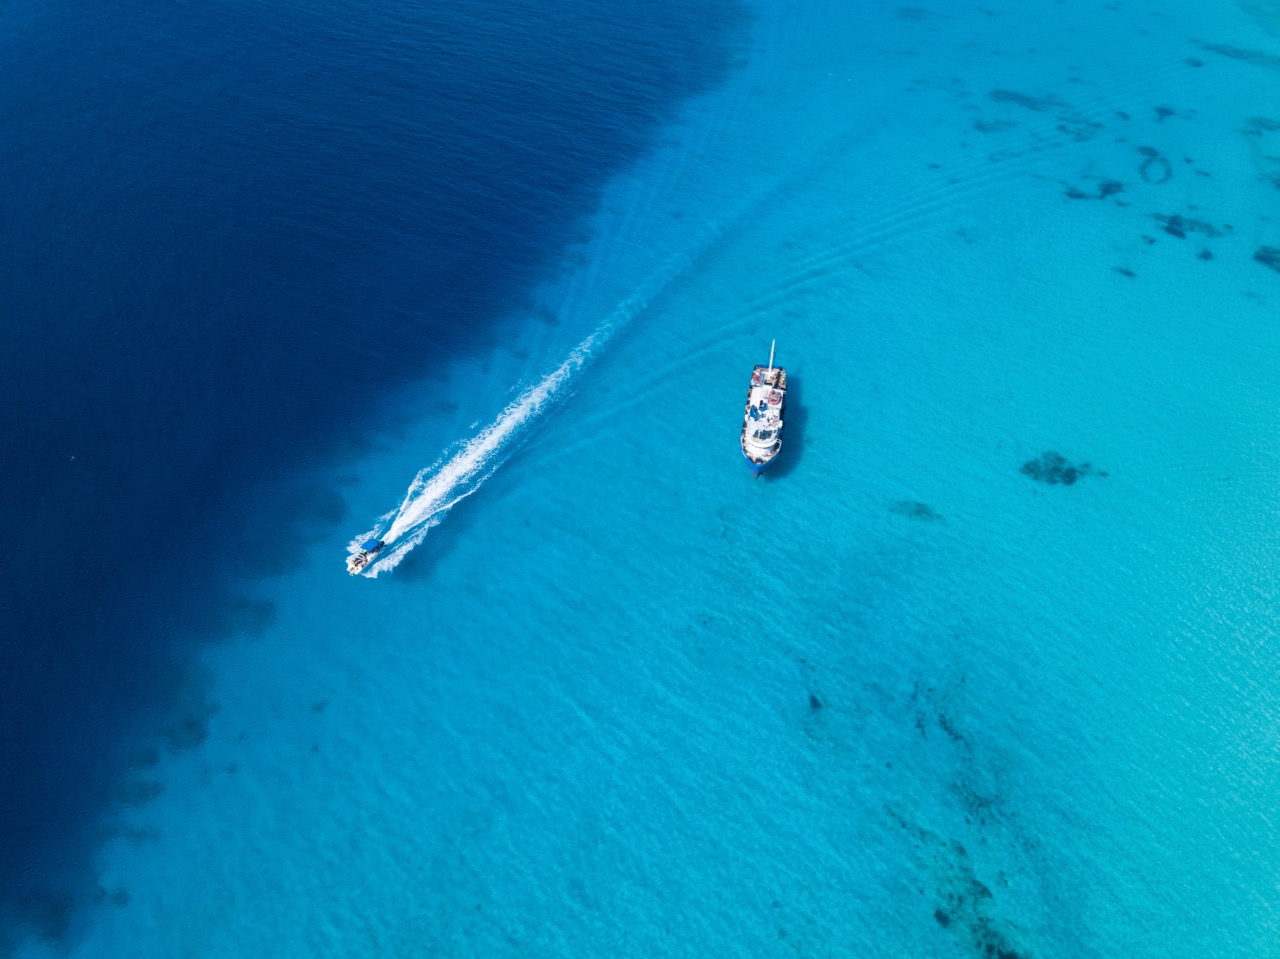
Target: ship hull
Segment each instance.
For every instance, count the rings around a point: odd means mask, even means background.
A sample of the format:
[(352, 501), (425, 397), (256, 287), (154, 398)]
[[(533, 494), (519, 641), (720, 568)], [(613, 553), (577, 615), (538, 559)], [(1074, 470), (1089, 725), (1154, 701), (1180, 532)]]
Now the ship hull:
[(765, 471), (772, 461), (771, 460), (760, 462), (754, 461), (744, 449), (742, 453), (744, 460), (752, 474), (757, 478)]
[(781, 452), (787, 382), (785, 368), (772, 366), (772, 355), (769, 367), (757, 365), (753, 371), (747, 397), (740, 437), (740, 447), (745, 461), (755, 477), (759, 477)]

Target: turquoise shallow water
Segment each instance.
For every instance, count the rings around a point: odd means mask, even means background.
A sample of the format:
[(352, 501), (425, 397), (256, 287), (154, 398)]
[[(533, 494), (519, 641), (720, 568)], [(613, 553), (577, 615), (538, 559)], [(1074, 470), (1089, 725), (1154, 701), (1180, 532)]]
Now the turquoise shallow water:
[[(724, 89), (691, 105), (657, 152), (617, 183), (558, 278), (529, 293), (535, 315), (502, 351), (397, 396), (367, 454), (295, 479), (342, 495), (350, 518), (325, 528), (299, 570), (242, 584), (247, 609), (273, 608), (254, 633), (211, 648), (205, 657), (217, 710), (207, 743), (137, 775), (164, 793), (119, 815), (124, 834), (100, 849), (104, 901), (72, 952), (84, 956), (827, 956), (1257, 956), (1278, 954), (1276, 547), (1280, 276), (1254, 254), (1277, 245), (1280, 21), (1230, 4), (909, 7), (810, 2), (759, 6), (749, 53)], [(398, 502), (416, 471), (488, 424), (604, 323), (611, 333), (493, 473), (389, 573), (371, 582), (341, 574), (343, 545)], [(735, 447), (745, 380), (774, 337), (794, 385), (784, 460), (753, 482)], [(1081, 471), (1073, 484), (1039, 482), (1023, 468), (1054, 451)]]

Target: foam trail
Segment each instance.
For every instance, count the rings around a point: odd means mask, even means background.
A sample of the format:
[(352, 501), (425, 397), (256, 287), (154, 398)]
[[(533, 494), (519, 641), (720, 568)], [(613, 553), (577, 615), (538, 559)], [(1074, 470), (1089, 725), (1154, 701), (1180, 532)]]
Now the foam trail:
[(604, 347), (612, 335), (646, 307), (650, 299), (689, 265), (687, 257), (664, 272), (654, 282), (621, 303), (601, 326), (572, 350), (562, 364), (507, 405), (496, 419), (452, 454), (417, 473), (399, 507), (381, 518), (373, 529), (353, 539), (348, 545), (348, 553), (355, 553), (361, 543), (370, 538), (382, 539), (385, 545), (361, 575), (373, 578), (394, 568), (458, 502), (472, 494), (496, 471), (513, 451), (529, 425), (564, 395), (565, 388), (576, 374)]
[(527, 427), (564, 395), (566, 385), (605, 347), (614, 334), (648, 306), (650, 300), (687, 272), (716, 241), (772, 190), (742, 204), (736, 214), (708, 226), (701, 238), (681, 255), (671, 259), (637, 291), (622, 301), (593, 333), (575, 347), (561, 365), (506, 406), (496, 420), (462, 445), (458, 451), (417, 473), (399, 507), (381, 518), (374, 528), (349, 542), (348, 553), (356, 553), (361, 543), (370, 538), (382, 539), (384, 546), (361, 574), (371, 579), (396, 567), (426, 536), (430, 528), (441, 523), (451, 507), (477, 490), (493, 474), (516, 448)]
[(513, 442), (561, 393), (575, 372), (582, 368), (608, 336), (603, 327), (581, 342), (558, 367), (507, 405), (496, 419), (449, 456), (442, 458), (416, 475), (399, 507), (382, 518), (375, 528), (352, 541), (347, 550), (354, 553), (364, 540), (371, 537), (383, 539), (385, 545), (363, 574), (372, 578), (395, 567), (424, 538), (431, 527), (438, 524), (455, 504), (475, 492), (503, 462), (514, 448)]

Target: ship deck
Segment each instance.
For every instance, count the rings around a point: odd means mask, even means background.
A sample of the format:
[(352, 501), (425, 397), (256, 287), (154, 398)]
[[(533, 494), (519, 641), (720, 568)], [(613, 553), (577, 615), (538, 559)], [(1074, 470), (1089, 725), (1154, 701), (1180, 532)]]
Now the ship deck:
[(758, 379), (760, 386), (770, 386), (786, 390), (786, 368), (774, 366), (771, 370), (763, 365), (756, 365), (753, 370), (752, 383), (754, 389)]
[[(743, 453), (751, 462), (759, 464), (770, 462), (780, 449), (780, 432), (783, 425), (782, 416), (786, 385), (786, 372), (784, 368), (758, 365), (754, 368), (744, 413), (741, 441)], [(762, 428), (769, 431), (770, 435), (766, 444), (753, 439), (751, 433)], [(776, 391), (783, 391), (783, 395), (777, 404), (770, 404), (769, 399)], [(753, 408), (758, 411), (758, 416), (752, 417)]]

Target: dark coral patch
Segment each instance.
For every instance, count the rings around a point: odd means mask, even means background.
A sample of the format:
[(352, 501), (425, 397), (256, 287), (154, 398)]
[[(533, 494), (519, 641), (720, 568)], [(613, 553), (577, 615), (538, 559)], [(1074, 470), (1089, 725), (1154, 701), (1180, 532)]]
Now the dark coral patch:
[(1146, 183), (1158, 185), (1166, 182), (1173, 177), (1173, 165), (1155, 149), (1148, 147), (1142, 147), (1138, 150), (1145, 158), (1139, 169), (1140, 176)]
[(1280, 55), (1223, 44), (1196, 41), (1202, 48), (1227, 57), (1270, 69), (1280, 70)]
[(944, 928), (955, 928), (959, 934), (967, 933), (972, 951), (985, 959), (1025, 959), (1029, 954), (1017, 948), (1003, 927), (1008, 925), (990, 914), (994, 898), (990, 889), (977, 878), (966, 854), (962, 850), (958, 853), (957, 872), (952, 878), (949, 888), (942, 890), (942, 905), (934, 910), (934, 919)]
[(1273, 120), (1265, 117), (1252, 117), (1247, 120), (1246, 135), (1259, 136), (1264, 132), (1273, 132), (1280, 131), (1280, 121)]
[(975, 950), (988, 959), (1024, 959), (1026, 954), (1014, 949), (1006, 936), (988, 920), (983, 919), (973, 926), (971, 930)]
[(1066, 107), (1066, 103), (1051, 95), (1037, 98), (1029, 95), (1002, 89), (997, 89), (989, 93), (990, 100), (1000, 103), (1008, 103), (1041, 112), (1053, 109), (1060, 109)]
[(17, 904), (17, 917), (21, 925), (31, 928), (40, 939), (47, 941), (58, 941), (64, 939), (70, 929), (77, 903), (71, 893), (63, 889), (29, 889), (19, 897)]
[(1106, 179), (1099, 182), (1096, 193), (1090, 193), (1070, 184), (1064, 184), (1066, 196), (1072, 199), (1103, 199), (1123, 191), (1124, 185), (1119, 181)]
[(911, 518), (923, 521), (938, 521), (943, 519), (944, 517), (927, 504), (919, 501), (904, 501), (895, 501), (889, 508), (891, 512)]
[(823, 709), (823, 704), (819, 698), (813, 694), (809, 694), (809, 703), (811, 710), (816, 711)]
[(1252, 258), (1256, 261), (1275, 270), (1280, 271), (1280, 248), (1265, 246), (1256, 250)]
[(176, 752), (197, 747), (205, 742), (209, 734), (209, 723), (220, 710), (219, 705), (206, 699), (202, 691), (184, 692), (182, 701), (176, 704), (175, 716), (161, 729), (162, 736), (171, 751)]
[(132, 769), (149, 769), (159, 765), (160, 757), (159, 751), (154, 747), (146, 746), (138, 749), (130, 755), (127, 761), (128, 767)]
[(1094, 138), (1102, 128), (1102, 124), (1081, 117), (1068, 118), (1056, 126), (1057, 130), (1070, 136), (1075, 142), (1086, 142)]
[(113, 792), (116, 802), (124, 807), (135, 808), (143, 805), (163, 794), (164, 786), (160, 782), (126, 779), (116, 784)]
[(1055, 451), (1045, 451), (1040, 457), (1028, 461), (1021, 466), (1020, 472), (1034, 480), (1049, 485), (1074, 485), (1077, 481), (1094, 472), (1091, 464), (1087, 462), (1076, 465), (1071, 463), (1064, 457)]
[(1003, 120), (983, 121), (985, 120), (975, 120), (972, 125), (978, 132), (989, 133), (1003, 132), (1017, 127), (1017, 123), (1013, 121)]
[(1000, 917), (993, 890), (978, 878), (972, 859), (962, 844), (954, 840), (947, 840), (910, 821), (891, 807), (885, 807), (889, 816), (923, 843), (934, 848), (948, 865), (947, 874), (940, 882), (932, 913), (935, 922), (958, 937), (971, 952), (982, 959), (1030, 959), (1031, 953), (1019, 947), (1015, 939), (1019, 929)]
[(1111, 269), (1117, 273), (1126, 277), (1131, 278), (1136, 277), (1136, 273), (1133, 270), (1123, 267), (1116, 266)]
[(954, 742), (961, 744), (966, 744), (965, 738), (954, 725), (946, 714), (940, 712), (937, 716), (937, 722), (939, 726), (948, 737)]
[(1168, 215), (1158, 214), (1153, 214), (1153, 218), (1164, 225), (1163, 231), (1180, 239), (1185, 239), (1188, 233), (1194, 232), (1203, 234), (1210, 237), (1218, 237), (1223, 235), (1222, 231), (1208, 222), (1186, 217), (1179, 214)]
[(1212, 251), (1207, 248), (1203, 248), (1196, 254), (1197, 258), (1207, 261), (1214, 258)]

